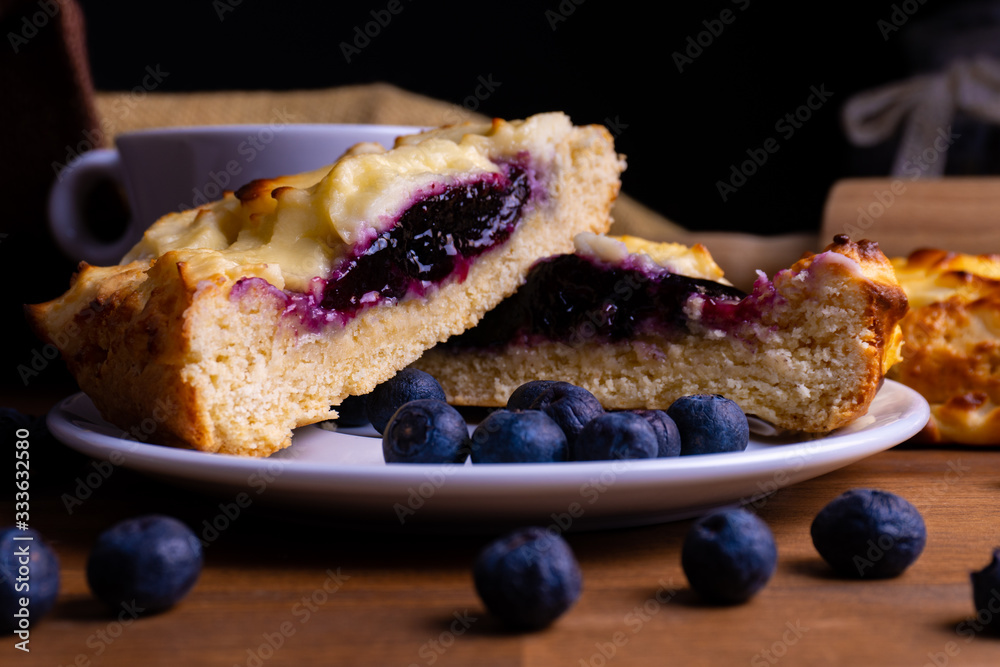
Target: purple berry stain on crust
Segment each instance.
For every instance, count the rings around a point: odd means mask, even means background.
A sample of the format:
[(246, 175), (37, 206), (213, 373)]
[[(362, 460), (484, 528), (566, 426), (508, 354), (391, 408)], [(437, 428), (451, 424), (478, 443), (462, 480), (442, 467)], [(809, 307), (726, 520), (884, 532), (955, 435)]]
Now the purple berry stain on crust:
[(490, 173), (466, 183), (436, 186), (422, 193), (412, 205), (401, 213), (396, 223), (372, 238), (368, 244), (355, 247), (353, 254), (343, 260), (330, 276), (314, 278), (307, 292), (281, 291), (260, 278), (243, 278), (231, 289), (230, 298), (241, 299), (249, 292), (262, 289), (281, 300), (286, 315), (293, 316), (307, 329), (317, 331), (327, 324), (344, 325), (366, 307), (426, 295), (434, 286), (451, 279), (464, 280), (473, 261), (477, 256), (507, 241), (515, 230), (533, 190), (533, 176), (527, 168), (508, 163), (501, 173)]

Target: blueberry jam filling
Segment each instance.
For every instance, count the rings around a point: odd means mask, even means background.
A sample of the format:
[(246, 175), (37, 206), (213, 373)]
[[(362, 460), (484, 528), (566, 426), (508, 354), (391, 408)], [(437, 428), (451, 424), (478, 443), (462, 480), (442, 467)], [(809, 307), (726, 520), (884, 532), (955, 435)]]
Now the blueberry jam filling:
[(410, 291), (443, 281), (457, 271), (464, 273), (468, 260), (507, 240), (513, 232), (530, 191), (528, 174), (520, 168), (511, 167), (508, 175), (452, 187), (422, 200), (404, 212), (396, 225), (381, 234), (361, 253), (346, 261), (334, 273), (325, 288), (321, 308), (352, 314), (371, 301), (374, 292), (377, 300), (402, 298)]
[(491, 173), (476, 181), (440, 188), (420, 199), (402, 213), (396, 223), (377, 236), (365, 247), (359, 247), (335, 269), (329, 278), (314, 278), (308, 292), (298, 293), (268, 289), (259, 278), (242, 278), (233, 288), (230, 298), (238, 298), (248, 290), (263, 289), (284, 299), (287, 313), (295, 313), (302, 324), (316, 328), (330, 322), (345, 323), (363, 308), (381, 303), (425, 294), (430, 287), (454, 276), (464, 281), (472, 259), (509, 239), (517, 226), (532, 190), (529, 171), (516, 165), (507, 165), (502, 173)]
[(630, 266), (607, 265), (574, 255), (561, 255), (538, 262), (533, 268), (525, 284), (513, 295), (487, 314), (476, 327), (450, 339), (447, 344), (458, 347), (490, 347), (514, 342), (526, 344), (543, 339), (574, 343), (583, 340), (620, 341), (653, 328), (660, 332), (684, 330), (688, 321), (683, 307), (692, 294), (702, 294), (714, 310), (736, 311), (745, 293), (733, 287), (711, 281), (666, 272), (655, 274)]

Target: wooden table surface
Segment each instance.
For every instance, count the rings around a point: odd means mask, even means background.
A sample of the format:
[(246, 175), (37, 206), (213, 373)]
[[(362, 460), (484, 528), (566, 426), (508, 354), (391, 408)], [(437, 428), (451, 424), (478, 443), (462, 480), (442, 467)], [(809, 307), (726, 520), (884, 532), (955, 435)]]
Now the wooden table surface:
[[(65, 501), (95, 469), (92, 461), (39, 433), (32, 445), (31, 524), (50, 540), (62, 562), (62, 587), (56, 609), (30, 628), (30, 654), (15, 649), (16, 637), (2, 638), (0, 665), (351, 665), (565, 665), (569, 667), (646, 664), (701, 665), (961, 665), (1000, 665), (1000, 638), (978, 631), (968, 573), (985, 565), (1000, 540), (1000, 450), (977, 448), (924, 448), (907, 443), (827, 475), (783, 489), (757, 504), (756, 511), (773, 528), (780, 555), (776, 575), (761, 593), (743, 606), (719, 607), (703, 605), (689, 589), (680, 565), (680, 547), (690, 520), (637, 528), (565, 534), (584, 571), (584, 591), (578, 603), (549, 629), (531, 634), (508, 633), (485, 613), (471, 582), (471, 562), (491, 536), (360, 531), (297, 516), (295, 511), (250, 505), (207, 546), (203, 573), (192, 592), (178, 606), (160, 615), (135, 619), (127, 613), (109, 614), (89, 594), (84, 573), (87, 552), (99, 532), (119, 519), (150, 512), (173, 514), (196, 529), (219, 514), (223, 498), (204, 495), (118, 467), (91, 490), (89, 497), (67, 509)], [(904, 496), (923, 513), (929, 533), (923, 556), (901, 577), (880, 581), (850, 581), (834, 577), (815, 552), (809, 536), (810, 520), (827, 501), (852, 487), (878, 487)], [(7, 396), (6, 405), (37, 413), (48, 399), (29, 395)], [(8, 525), (13, 518), (12, 492), (3, 495), (2, 515)], [(13, 456), (6, 466), (13, 480)]]

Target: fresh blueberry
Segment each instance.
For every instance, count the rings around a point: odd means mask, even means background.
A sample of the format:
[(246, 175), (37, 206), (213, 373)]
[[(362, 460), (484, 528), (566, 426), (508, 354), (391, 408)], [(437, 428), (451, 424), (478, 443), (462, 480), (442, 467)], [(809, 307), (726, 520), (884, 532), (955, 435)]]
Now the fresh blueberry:
[(609, 412), (598, 415), (586, 424), (570, 448), (570, 459), (577, 461), (588, 461), (656, 458), (658, 450), (658, 445), (656, 432), (646, 419), (639, 415), (627, 412)]
[(708, 394), (695, 394), (676, 399), (667, 410), (667, 414), (675, 423), (679, 431), (681, 442), (680, 456), (744, 451), (749, 443), (749, 425), (746, 416), (735, 402), (720, 395)]
[(1000, 613), (993, 611), (996, 601), (1000, 602), (1000, 547), (993, 550), (991, 560), (988, 565), (981, 570), (972, 572), (970, 576), (973, 590), (973, 599), (976, 611), (976, 619), (992, 634), (1000, 633)]
[(920, 512), (910, 503), (894, 493), (873, 489), (852, 489), (835, 498), (818, 513), (811, 524), (811, 535), (814, 546), (825, 561), (842, 575), (857, 578), (885, 578), (898, 576), (919, 557), (926, 543), (926, 528)]
[(384, 458), (387, 463), (462, 463), (468, 457), (470, 446), (468, 427), (462, 415), (453, 407), (443, 401), (434, 399), (418, 399), (404, 404), (393, 415), (385, 429), (382, 440)]
[(445, 392), (439, 383), (432, 375), (414, 368), (405, 368), (388, 380), (380, 384), (366, 396), (365, 404), (367, 418), (379, 433), (383, 433), (390, 418), (404, 404), (417, 399), (434, 399), (442, 401), (446, 400)]
[(548, 626), (565, 612), (576, 602), (582, 590), (582, 574), (570, 546), (560, 535), (538, 527), (529, 527), (516, 530), (488, 545), (479, 555), (473, 570), (475, 588), (489, 612), (510, 627), (522, 630), (535, 630)]
[(493, 412), (478, 424), (471, 437), (472, 441), (471, 459), (474, 464), (531, 462), (537, 463), (566, 461), (566, 438), (561, 428), (543, 412), (535, 410), (515, 411), (501, 409)]
[(550, 380), (534, 380), (523, 384), (514, 390), (510, 396), (506, 406), (508, 410), (524, 410), (529, 409), (538, 395), (557, 382)]
[(597, 398), (584, 388), (562, 381), (556, 381), (537, 394), (530, 405), (530, 409), (541, 410), (550, 416), (562, 429), (566, 435), (568, 445), (571, 447), (587, 422), (604, 412), (603, 408)]
[(88, 558), (86, 569), (88, 583), (95, 596), (112, 609), (121, 611), (123, 604), (142, 613), (154, 613), (169, 608), (181, 600), (193, 587), (201, 572), (203, 561), (201, 545), (196, 535), (182, 522), (172, 517), (152, 514), (121, 521), (100, 534)]
[(335, 421), (338, 425), (347, 427), (362, 426), (369, 423), (366, 406), (367, 402), (366, 396), (349, 396), (342, 401), (340, 405), (336, 406), (338, 416)]
[[(0, 528), (0, 633), (9, 633), (32, 626), (52, 609), (57, 598), (60, 586), (59, 560), (53, 550), (34, 529), (22, 530), (12, 527)], [(22, 598), (27, 599), (26, 613), (21, 605)]]
[(777, 561), (777, 551), (773, 535), (764, 521), (744, 508), (718, 510), (697, 520), (688, 532), (682, 547), (682, 567), (692, 588), (707, 600), (715, 603), (734, 604), (748, 600), (765, 586), (775, 572)]
[(658, 446), (657, 458), (663, 458), (679, 456), (681, 451), (681, 441), (678, 427), (671, 417), (663, 410), (653, 410), (638, 409), (628, 411), (644, 418), (653, 428), (656, 434)]

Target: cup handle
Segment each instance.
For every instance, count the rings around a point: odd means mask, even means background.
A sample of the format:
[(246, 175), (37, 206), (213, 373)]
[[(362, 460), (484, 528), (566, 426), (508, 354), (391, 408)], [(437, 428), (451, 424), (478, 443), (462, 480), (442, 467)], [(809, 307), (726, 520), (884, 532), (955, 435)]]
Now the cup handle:
[(54, 240), (60, 249), (72, 259), (100, 266), (117, 264), (134, 243), (128, 231), (132, 228), (131, 220), (123, 236), (113, 241), (105, 241), (97, 238), (90, 232), (86, 221), (81, 215), (85, 198), (95, 185), (106, 178), (123, 184), (123, 171), (119, 152), (114, 149), (93, 149), (81, 155), (61, 172), (50, 190), (48, 202), (48, 214), (50, 230)]

